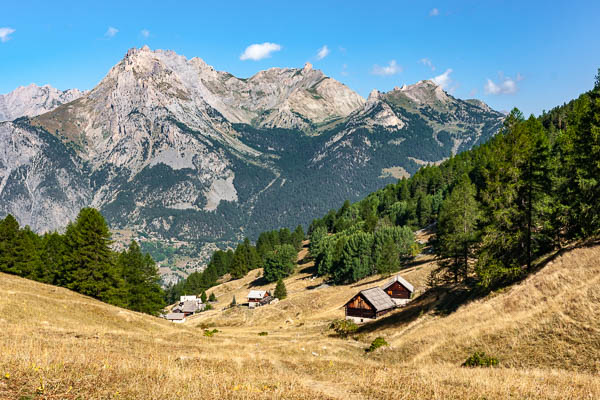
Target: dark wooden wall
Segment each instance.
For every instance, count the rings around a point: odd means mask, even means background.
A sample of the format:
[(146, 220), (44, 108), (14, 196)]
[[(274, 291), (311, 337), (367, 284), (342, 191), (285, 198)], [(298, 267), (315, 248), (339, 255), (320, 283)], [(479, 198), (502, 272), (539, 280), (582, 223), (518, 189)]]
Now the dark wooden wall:
[(395, 282), (386, 288), (385, 291), (390, 297), (398, 299), (409, 299), (411, 294), (412, 293), (398, 282), (396, 280)]

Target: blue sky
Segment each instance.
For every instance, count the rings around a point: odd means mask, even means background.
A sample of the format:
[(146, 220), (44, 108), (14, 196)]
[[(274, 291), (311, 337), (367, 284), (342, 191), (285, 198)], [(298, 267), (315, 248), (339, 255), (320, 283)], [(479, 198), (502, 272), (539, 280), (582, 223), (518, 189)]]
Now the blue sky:
[[(238, 1), (89, 1), (24, 1), (4, 2), (0, 16), (0, 93), (6, 93), (21, 85), (46, 83), (61, 89), (73, 88), (90, 89), (121, 59), (129, 48), (147, 45), (154, 49), (170, 49), (189, 57), (198, 56), (219, 70), (225, 70), (239, 77), (247, 77), (268, 67), (300, 67), (307, 61), (366, 97), (373, 88), (384, 91), (423, 79), (435, 78), (457, 97), (482, 99), (497, 110), (507, 110), (515, 106), (528, 114), (552, 108), (591, 88), (600, 62), (600, 1), (594, 1), (389, 1)], [(254, 47), (243, 57), (247, 48), (254, 44), (264, 45)]]

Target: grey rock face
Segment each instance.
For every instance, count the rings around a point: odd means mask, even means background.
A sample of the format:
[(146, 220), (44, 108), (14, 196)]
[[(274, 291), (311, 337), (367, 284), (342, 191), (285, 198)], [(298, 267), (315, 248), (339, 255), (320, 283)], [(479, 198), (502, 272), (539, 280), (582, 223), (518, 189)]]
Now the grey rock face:
[(0, 121), (10, 121), (25, 116), (29, 117), (39, 115), (52, 110), (61, 105), (77, 99), (86, 93), (76, 89), (70, 89), (65, 91), (61, 91), (48, 85), (40, 86), (32, 84), (25, 87), (20, 87), (9, 93), (0, 96)]

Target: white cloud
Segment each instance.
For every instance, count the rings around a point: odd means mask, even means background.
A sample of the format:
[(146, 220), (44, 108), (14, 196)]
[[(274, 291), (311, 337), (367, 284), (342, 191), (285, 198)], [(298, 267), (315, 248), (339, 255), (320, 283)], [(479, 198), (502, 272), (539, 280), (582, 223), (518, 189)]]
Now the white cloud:
[(111, 38), (115, 36), (119, 31), (118, 29), (111, 26), (111, 27), (108, 28), (104, 36), (107, 37)]
[(396, 61), (395, 60), (391, 60), (388, 65), (389, 66), (384, 66), (374, 65), (372, 70), (372, 74), (385, 76), (394, 75), (398, 73), (402, 72), (402, 67), (398, 65)]
[(326, 44), (323, 47), (318, 50), (317, 57), (318, 60), (322, 60), (324, 58), (328, 55), (329, 55), (330, 51)]
[(9, 27), (4, 27), (0, 28), (0, 42), (4, 43), (11, 39), (10, 35), (15, 32), (15, 29), (13, 29)]
[(506, 94), (515, 94), (518, 90), (517, 82), (523, 80), (524, 78), (519, 72), (515, 79), (508, 77), (504, 77), (502, 73), (500, 73), (500, 80), (497, 82), (492, 81), (491, 79), (487, 79), (484, 89), (485, 94), (497, 95)]
[(433, 72), (436, 69), (434, 65), (433, 65), (431, 60), (427, 58), (422, 58), (419, 62), (426, 66), (428, 66)]
[(146, 29), (142, 29), (140, 33), (141, 33), (141, 34), (144, 38), (148, 38), (150, 35), (150, 31)]
[(240, 57), (240, 60), (252, 60), (257, 61), (266, 58), (270, 57), (272, 52), (279, 51), (283, 48), (278, 44), (266, 42), (261, 44), (253, 44), (247, 47)]
[(450, 74), (454, 71), (451, 69), (447, 69), (444, 73), (435, 77), (431, 79), (433, 82), (445, 89), (452, 83), (452, 79), (450, 78)]
[(438, 16), (440, 13), (439, 9), (435, 8), (434, 8), (429, 12), (429, 16)]

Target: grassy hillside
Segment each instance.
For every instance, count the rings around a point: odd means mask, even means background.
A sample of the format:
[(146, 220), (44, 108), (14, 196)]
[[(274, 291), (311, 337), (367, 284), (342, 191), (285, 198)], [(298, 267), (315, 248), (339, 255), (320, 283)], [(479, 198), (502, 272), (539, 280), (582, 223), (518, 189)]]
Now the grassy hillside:
[[(219, 300), (217, 309), (200, 315), (179, 326), (159, 319), (114, 307), (69, 291), (0, 273), (0, 398), (93, 399), (171, 399), (214, 398), (359, 399), (363, 398), (458, 399), (485, 399), (528, 398), (579, 399), (600, 397), (600, 327), (597, 321), (600, 310), (599, 267), (600, 245), (569, 251), (550, 260), (543, 269), (504, 291), (460, 306), (455, 312), (446, 311), (455, 295), (445, 291), (428, 292), (425, 282), (435, 263), (424, 256), (402, 274), (416, 286), (421, 295), (409, 306), (361, 329), (355, 340), (332, 337), (326, 326), (334, 318), (343, 317), (341, 306), (355, 291), (384, 282), (376, 275), (354, 284), (318, 288), (322, 281), (310, 278), (311, 263), (297, 265), (298, 272), (285, 280), (289, 298), (274, 305), (251, 311), (241, 308), (220, 312), (234, 294), (240, 303), (250, 287), (263, 288), (255, 270), (243, 279), (212, 287)], [(459, 367), (466, 357), (479, 349), (499, 357), (500, 368), (470, 369)], [(367, 355), (364, 350), (376, 336), (383, 336), (392, 346)], [(219, 332), (210, 337), (204, 336), (202, 327), (214, 323)]]

